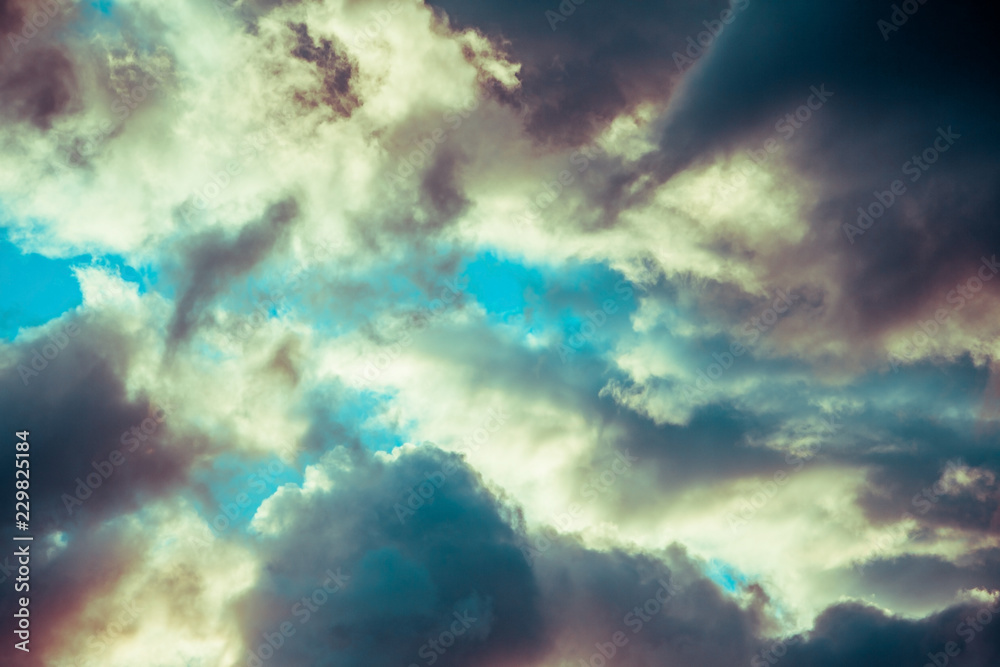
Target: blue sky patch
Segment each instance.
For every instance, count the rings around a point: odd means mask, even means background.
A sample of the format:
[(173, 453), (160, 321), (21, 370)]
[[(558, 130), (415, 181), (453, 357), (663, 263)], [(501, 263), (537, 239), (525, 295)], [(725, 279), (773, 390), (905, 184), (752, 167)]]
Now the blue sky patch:
[(20, 328), (39, 326), (82, 303), (82, 294), (72, 268), (87, 256), (65, 259), (50, 259), (35, 253), (23, 254), (20, 249), (5, 238), (0, 240), (0, 283), (6, 287), (0, 293), (0, 337), (10, 340), (15, 338)]

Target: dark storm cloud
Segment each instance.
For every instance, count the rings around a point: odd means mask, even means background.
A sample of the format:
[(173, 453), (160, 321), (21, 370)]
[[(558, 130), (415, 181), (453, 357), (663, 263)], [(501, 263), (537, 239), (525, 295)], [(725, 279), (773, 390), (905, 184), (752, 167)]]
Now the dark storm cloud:
[[(184, 479), (200, 447), (190, 440), (182, 450), (169, 436), (169, 415), (144, 394), (128, 398), (123, 377), (141, 351), (135, 342), (102, 317), (85, 321), (66, 315), (36, 339), (19, 340), (12, 350), (17, 366), (7, 368), (0, 377), (0, 422), (9, 439), (17, 431), (29, 431), (31, 507), (35, 526), (64, 527), (80, 521), (91, 522), (135, 510), (142, 500), (168, 491)], [(6, 479), (14, 479), (14, 457), (4, 457), (0, 466)], [(66, 335), (60, 324), (80, 325), (76, 336)], [(33, 376), (24, 368), (39, 369)]]
[[(326, 104), (342, 118), (349, 118), (353, 112), (361, 103), (356, 93), (352, 88), (352, 78), (356, 73), (356, 64), (350, 60), (343, 45), (335, 43), (325, 36), (317, 42), (310, 36), (307, 25), (301, 23), (292, 23), (287, 26), (296, 36), (297, 44), (291, 53), (298, 58), (315, 64), (323, 79), (322, 101)], [(299, 93), (299, 101), (308, 104), (312, 104), (305, 93)]]
[(78, 94), (77, 78), (73, 63), (64, 51), (56, 48), (38, 48), (20, 58), (0, 58), (0, 113), (9, 119), (21, 122), (29, 122), (41, 129), (49, 129), (56, 118), (73, 110)]
[(750, 590), (750, 601), (744, 608), (724, 596), (719, 588), (704, 576), (700, 565), (675, 544), (656, 556), (620, 551), (601, 552), (588, 550), (566, 538), (553, 538), (553, 546), (535, 558), (535, 573), (543, 593), (541, 602), (552, 627), (555, 653), (574, 664), (604, 664), (600, 658), (627, 667), (655, 664), (695, 664), (710, 667), (739, 664), (747, 661), (761, 627), (766, 600), (758, 586)]
[[(869, 408), (853, 415), (846, 421), (853, 436), (849, 445), (829, 454), (837, 461), (868, 471), (865, 484), (858, 498), (858, 505), (874, 525), (894, 523), (907, 516), (916, 519), (923, 538), (929, 539), (928, 530), (951, 529), (994, 534), (1000, 527), (1000, 458), (995, 447), (996, 430), (978, 431), (972, 419), (946, 420), (927, 418), (918, 406), (904, 413), (880, 408), (874, 400)], [(902, 392), (897, 384), (894, 395), (917, 406), (928, 404), (960, 414), (968, 414), (985, 380), (985, 371), (976, 371), (968, 363), (954, 366), (946, 373), (934, 368), (920, 367), (903, 371), (908, 390)], [(855, 390), (880, 396), (891, 389), (893, 383), (882, 378), (872, 383), (859, 385)]]
[[(670, 103), (658, 151), (616, 172), (608, 158), (586, 175), (607, 180), (588, 195), (607, 221), (683, 170), (759, 144), (820, 85), (833, 95), (784, 146), (793, 167), (816, 185), (820, 203), (805, 216), (814, 227), (797, 252), (770, 259), (774, 275), (830, 255), (839, 259), (833, 278), (848, 296), (835, 327), (865, 334), (890, 329), (969, 274), (981, 255), (999, 251), (995, 116), (997, 66), (990, 26), (967, 5), (931, 0), (886, 40), (875, 23), (891, 6), (751, 0), (705, 55), (682, 75), (673, 55), (726, 9), (723, 2), (607, 5), (599, 1), (481, 3), (441, 1), (455, 25), (482, 28), (522, 64), (523, 96), (514, 97), (494, 81), (481, 82), (501, 104), (525, 104), (528, 130), (540, 144), (577, 145), (642, 102)], [(515, 499), (505, 498), (459, 458), (427, 444), (386, 457), (371, 455), (362, 425), (388, 413), (390, 439), (406, 435), (390, 397), (359, 400), (349, 388), (309, 392), (312, 404), (290, 408), (297, 419), (309, 420), (298, 465), (326, 454), (320, 467), (332, 480), (280, 487), (256, 516), (264, 537), (230, 532), (225, 541), (248, 547), (243, 565), (260, 577), (233, 610), (247, 651), (275, 654), (238, 665), (406, 667), (412, 665), (466, 666), (569, 664), (832, 667), (846, 665), (921, 667), (953, 641), (963, 667), (989, 667), (1000, 663), (1000, 617), (967, 636), (983, 606), (968, 602), (920, 620), (904, 620), (863, 605), (841, 604), (825, 609), (810, 632), (779, 648), (771, 636), (789, 611), (761, 585), (739, 579), (731, 596), (706, 577), (707, 565), (677, 546), (652, 554), (623, 549), (593, 550), (569, 536), (527, 534)], [(697, 341), (633, 319), (638, 291), (565, 361), (548, 341), (570, 337), (606, 295), (620, 298), (612, 278), (579, 274), (520, 293), (533, 336), (496, 324), (488, 295), (462, 318), (443, 318), (410, 349), (472, 396), (439, 386), (441, 398), (466, 408), (494, 394), (540, 407), (583, 426), (525, 421), (524, 429), (550, 445), (556, 432), (595, 446), (575, 456), (557, 483), (584, 485), (622, 453), (639, 458), (643, 471), (602, 498), (593, 515), (613, 521), (659, 517), (684, 496), (790, 468), (787, 457), (762, 445), (787, 434), (785, 420), (820, 413), (815, 406), (832, 397), (873, 405), (868, 391), (901, 391), (847, 420), (811, 467), (870, 471), (858, 505), (875, 525), (915, 515), (914, 547), (938, 540), (937, 529), (958, 529), (991, 540), (1000, 528), (1000, 465), (992, 433), (973, 435), (961, 418), (969, 401), (918, 386), (912, 367), (883, 386), (815, 386), (804, 363), (743, 357), (717, 386), (751, 388), (697, 407), (685, 425), (662, 424), (617, 402), (605, 387), (630, 381), (612, 361), (639, 339), (701, 354), (706, 366), (730, 343), (720, 335)], [(148, 352), (112, 323), (98, 318), (33, 376), (9, 365), (0, 379), (0, 422), (8, 440), (17, 430), (31, 430), (35, 526), (65, 530), (69, 546), (54, 547), (38, 564), (39, 644), (56, 646), (60, 628), (84, 625), (84, 610), (149, 559), (148, 545), (111, 520), (182, 486), (195, 464), (225, 474), (202, 441), (179, 433), (169, 414), (141, 439), (135, 431), (156, 414), (128, 371)], [(363, 246), (405, 242), (412, 251), (374, 268), (364, 252), (338, 262), (333, 279), (302, 292), (324, 317), (315, 335), (351, 332), (391, 345), (397, 333), (373, 324), (379, 311), (421, 317), (446, 276), (455, 277), (469, 248), (430, 251), (473, 205), (463, 188), (472, 135), (488, 130), (485, 114), (459, 128), (419, 107), (381, 135), (395, 168), (416, 145), (423, 157), (398, 188), (416, 191), (412, 205), (387, 196), (376, 211), (353, 212)], [(282, 250), (300, 210), (289, 198), (237, 231), (197, 231), (178, 245), (181, 278), (167, 341), (170, 350), (191, 339), (213, 300)], [(935, 605), (966, 589), (1000, 586), (996, 548), (955, 556), (875, 556), (851, 579), (841, 570), (829, 577), (838, 592), (906, 606)], [(2, 115), (44, 128), (73, 108), (75, 78), (70, 61), (21, 76), (55, 52), (40, 43), (0, 81)], [(327, 106), (346, 119), (360, 103), (353, 87), (356, 67), (337, 43), (293, 22), (291, 56), (315, 65), (321, 85), (300, 93), (300, 103)], [(865, 234), (848, 239), (842, 226), (901, 174), (901, 165), (941, 136), (939, 126), (962, 135)], [(712, 320), (757, 315), (753, 298), (725, 284), (712, 284), (694, 296), (661, 284), (649, 290), (666, 312), (688, 297)], [(247, 371), (287, 390), (313, 381), (307, 338), (287, 336)], [(108, 465), (113, 473), (75, 507), (87, 530), (70, 525), (65, 498)], [(933, 488), (953, 459), (986, 475), (947, 493)], [(202, 574), (177, 576), (175, 622), (196, 605)], [(728, 241), (706, 243), (715, 254), (753, 259), (752, 251)], [(12, 346), (16, 360), (31, 363), (33, 349), (49, 344), (44, 335)], [(982, 377), (933, 375), (929, 386), (982, 385)], [(654, 378), (634, 391), (683, 392), (672, 380)], [(6, 2), (0, 10), (0, 27), (23, 18)], [(120, 85), (133, 86), (140, 71), (118, 70)], [(801, 287), (817, 310), (827, 295)], [(106, 463), (136, 440), (122, 464)], [(456, 311), (476, 297), (471, 292), (455, 300)], [(11, 457), (0, 468), (12, 480)], [(259, 0), (260, 11), (282, 3)]]
[(894, 607), (918, 605), (935, 606), (942, 600), (951, 599), (961, 591), (978, 588), (988, 590), (1000, 590), (1000, 550), (992, 548), (972, 552), (961, 556), (954, 562), (936, 556), (904, 555), (893, 558), (878, 558), (867, 561), (855, 571), (860, 575), (845, 578), (846, 594), (862, 598), (874, 594), (882, 604)]
[[(332, 488), (299, 499), (275, 498), (270, 502), (282, 531), (262, 543), (268, 570), (254, 592), (240, 603), (247, 645), (258, 651), (285, 621), (292, 629), (271, 658), (284, 665), (424, 665), (432, 659), (437, 665), (532, 664), (558, 656), (590, 658), (597, 643), (607, 645), (618, 632), (631, 637), (620, 658), (622, 665), (640, 665), (644, 659), (685, 659), (712, 666), (731, 665), (748, 654), (761, 619), (757, 602), (747, 611), (724, 597), (679, 547), (668, 550), (664, 559), (619, 551), (604, 553), (587, 550), (572, 540), (557, 536), (539, 550), (530, 551), (516, 510), (486, 491), (476, 474), (457, 457), (426, 446), (393, 462), (378, 462), (362, 451), (335, 451), (325, 468), (332, 473)], [(460, 629), (456, 637), (435, 642), (442, 634)], [(325, 582), (329, 592), (311, 597)], [(333, 577), (347, 581), (335, 591)], [(456, 618), (465, 619), (469, 626), (453, 625)]]
[(21, 0), (3, 0), (0, 4), (0, 30), (4, 35), (16, 29), (20, 29), (23, 25), (24, 13)]
[(232, 239), (223, 231), (206, 232), (186, 240), (183, 249), (186, 287), (178, 299), (169, 328), (169, 340), (172, 345), (186, 341), (194, 331), (201, 308), (224, 289), (230, 281), (246, 274), (266, 258), (286, 238), (290, 225), (298, 215), (298, 205), (294, 199), (289, 198), (270, 206), (261, 218), (248, 224)]
[(977, 612), (989, 607), (988, 603), (956, 606), (924, 619), (913, 621), (886, 616), (881, 610), (853, 603), (829, 607), (817, 619), (807, 641), (790, 642), (784, 645), (765, 644), (752, 663), (753, 667), (776, 664), (785, 667), (839, 667), (843, 665), (917, 667), (929, 664), (942, 667), (953, 662), (964, 667), (991, 667), (1000, 656), (1000, 621), (991, 611), (992, 622), (978, 626), (978, 632), (965, 620), (971, 617), (974, 623)]
[[(957, 281), (973, 276), (981, 256), (990, 257), (1000, 246), (998, 226), (1000, 172), (993, 156), (1000, 145), (995, 109), (1000, 97), (995, 85), (1000, 60), (990, 22), (982, 16), (982, 5), (970, 2), (921, 4), (917, 13), (886, 41), (876, 23), (893, 12), (891, 4), (827, 2), (804, 4), (781, 0), (753, 2), (690, 72), (664, 120), (659, 149), (609, 177), (594, 197), (605, 209), (604, 223), (612, 223), (622, 209), (645, 201), (654, 188), (682, 171), (736, 150), (759, 149), (766, 137), (780, 135), (794, 169), (820, 188), (817, 206), (805, 213), (814, 229), (796, 251), (773, 261), (787, 268), (809, 266), (822, 256), (838, 256), (835, 280), (849, 296), (839, 307), (838, 319), (857, 334), (876, 333), (914, 316), (930, 300), (943, 301)], [(860, 237), (843, 226), (858, 224), (858, 208), (877, 203), (877, 191), (889, 208)], [(890, 185), (898, 179), (906, 192), (892, 197)], [(814, 112), (802, 105), (823, 106)]]
[[(798, 135), (808, 137), (800, 153), (805, 170), (846, 179), (852, 169), (866, 169), (865, 180), (897, 164), (871, 160), (871, 156), (901, 156), (900, 164), (921, 141), (933, 138), (937, 125), (962, 125), (968, 132), (992, 128), (992, 116), (977, 106), (981, 96), (996, 97), (987, 85), (997, 68), (989, 40), (969, 46), (986, 31), (970, 2), (922, 6), (919, 16), (908, 24), (901, 39), (886, 43), (876, 27), (876, 20), (892, 8), (878, 4), (821, 2), (804, 5), (786, 0), (754, 2), (715, 45), (712, 57), (701, 61), (666, 118), (659, 152), (648, 159), (661, 182), (698, 159), (709, 158), (714, 151), (734, 148), (759, 132), (772, 133), (777, 121), (806, 102), (814, 87), (826, 86), (831, 94), (822, 116), (804, 122)], [(981, 155), (990, 153), (988, 146), (976, 151)]]
[[(42, 667), (61, 654), (82, 655), (86, 649), (105, 648), (113, 642), (107, 632), (108, 623), (126, 620), (118, 607), (98, 599), (113, 595), (121, 581), (140, 568), (149, 552), (149, 541), (136, 535), (121, 523), (98, 524), (70, 536), (68, 548), (58, 548), (48, 539), (31, 543), (31, 569), (30, 590), (21, 592), (30, 595), (31, 642), (29, 654), (15, 649), (11, 640), (0, 643), (0, 660), (3, 664), (24, 667)], [(12, 583), (8, 580), (0, 597), (0, 612), (6, 618), (12, 618), (17, 605)], [(126, 621), (117, 636), (128, 636), (136, 627)], [(5, 535), (7, 544), (23, 544), (13, 542)], [(89, 621), (82, 623), (85, 612)]]
[(687, 1), (654, 4), (629, 2), (614, 5), (595, 0), (585, 2), (522, 0), (511, 2), (475, 2), (467, 0), (442, 0), (431, 4), (445, 12), (455, 28), (475, 27), (490, 36), (521, 65), (522, 102), (528, 105), (527, 129), (537, 140), (562, 145), (585, 144), (595, 132), (619, 115), (630, 113), (643, 101), (666, 101), (680, 74), (672, 54), (687, 47), (686, 39), (706, 29), (702, 22), (717, 20), (728, 3)]
[[(329, 487), (296, 497), (289, 494), (272, 499), (266, 518), (282, 528), (261, 542), (267, 567), (256, 588), (237, 605), (248, 650), (240, 664), (256, 665), (249, 651), (265, 656), (261, 664), (306, 665), (425, 665), (437, 665), (538, 664), (547, 660), (589, 661), (602, 654), (624, 667), (652, 664), (694, 664), (721, 667), (747, 663), (776, 647), (789, 667), (835, 664), (920, 665), (927, 652), (942, 650), (947, 641), (961, 641), (959, 623), (978, 606), (965, 605), (921, 621), (901, 621), (860, 605), (842, 605), (825, 610), (810, 634), (779, 646), (768, 634), (771, 602), (761, 586), (745, 584), (746, 603), (738, 604), (704, 576), (702, 566), (675, 545), (658, 554), (589, 551), (574, 540), (549, 532), (543, 537), (525, 534), (515, 508), (493, 496), (461, 459), (426, 445), (391, 462), (377, 461), (361, 449), (332, 451), (324, 466), (333, 479)], [(985, 667), (998, 648), (999, 624), (982, 631), (963, 650), (970, 665)]]
[(28, 2), (17, 0), (4, 0), (0, 6), (0, 116), (14, 122), (26, 122), (47, 131), (58, 117), (79, 110), (79, 87), (76, 67), (68, 50), (63, 45), (56, 45), (52, 42), (76, 11), (67, 0), (43, 2)]
[[(512, 511), (502, 507), (456, 456), (429, 449), (406, 455), (392, 463), (375, 460), (366, 451), (338, 449), (330, 454), (325, 467), (332, 475), (332, 488), (301, 498), (275, 497), (270, 508), (282, 523), (282, 532), (260, 544), (268, 569), (256, 589), (241, 605), (246, 643), (255, 649), (266, 640), (262, 635), (289, 621), (297, 631), (279, 651), (278, 661), (284, 665), (403, 665), (425, 662), (418, 652), (435, 650), (425, 645), (462, 617), (466, 622), (454, 645), (438, 656), (440, 665), (476, 664), (482, 660), (537, 656), (544, 631), (536, 605), (537, 587), (519, 548), (517, 532), (503, 519)], [(331, 594), (318, 613), (295, 603), (310, 594), (328, 578), (327, 569), (350, 577), (342, 590)], [(422, 484), (435, 490), (421, 507), (406, 513), (412, 490)]]
[[(996, 480), (1000, 475), (1000, 461), (994, 454), (981, 461), (979, 470), (993, 475), (993, 481), (978, 480), (969, 488), (946, 490), (940, 479), (949, 466), (955, 463), (937, 447), (929, 448), (922, 459), (916, 451), (910, 455), (859, 457), (871, 466), (865, 489), (858, 500), (860, 506), (875, 524), (910, 517), (915, 518), (923, 529), (956, 529), (987, 533), (1000, 533), (1000, 485)], [(970, 458), (976, 455), (976, 448), (966, 446), (948, 454), (966, 453)]]
[[(635, 455), (657, 461), (662, 487), (681, 490), (692, 484), (702, 484), (769, 472), (786, 467), (784, 454), (770, 450), (750, 447), (750, 441), (772, 435), (778, 424), (776, 419), (755, 415), (728, 405), (710, 405), (696, 411), (688, 424), (681, 426), (669, 424), (657, 426), (648, 419), (630, 412), (617, 416), (618, 425), (624, 426), (627, 434), (619, 444), (621, 449), (629, 448)], [(612, 418), (613, 405), (606, 401), (603, 406), (608, 418)]]
[[(741, 357), (722, 380), (736, 383), (766, 381), (768, 398), (758, 401), (744, 396), (739, 399), (739, 408), (723, 400), (697, 408), (686, 426), (656, 425), (631, 411), (613, 414), (607, 405), (593, 407), (627, 429), (617, 448), (628, 449), (658, 467), (661, 486), (669, 491), (726, 480), (800, 469), (804, 462), (769, 448), (750, 445), (783, 436), (818, 437), (816, 456), (806, 462), (810, 470), (850, 468), (868, 473), (857, 497), (858, 507), (874, 526), (892, 525), (907, 517), (918, 521), (913, 540), (936, 541), (933, 530), (952, 529), (987, 535), (1000, 531), (1000, 460), (995, 447), (996, 430), (978, 431), (971, 417), (944, 420), (926, 417), (926, 404), (956, 415), (968, 415), (977, 401), (988, 372), (963, 363), (945, 371), (930, 366), (904, 370), (902, 375), (872, 374), (844, 387), (803, 387), (797, 378), (807, 371), (807, 365)], [(820, 413), (817, 404), (864, 400), (849, 410)], [(647, 382), (644, 391), (676, 392), (689, 390), (664, 382)], [(815, 428), (789, 430), (786, 424), (807, 415), (817, 420)], [(630, 488), (633, 502), (625, 501), (624, 506), (634, 505), (644, 491)]]

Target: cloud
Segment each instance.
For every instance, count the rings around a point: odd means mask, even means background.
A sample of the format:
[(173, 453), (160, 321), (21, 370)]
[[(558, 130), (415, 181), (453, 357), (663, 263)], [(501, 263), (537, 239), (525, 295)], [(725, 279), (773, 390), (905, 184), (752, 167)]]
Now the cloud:
[(198, 308), (224, 288), (229, 281), (245, 274), (271, 253), (274, 248), (286, 235), (287, 228), (297, 215), (298, 207), (294, 199), (287, 199), (270, 206), (260, 219), (243, 227), (235, 238), (227, 240), (221, 232), (209, 232), (206, 237), (190, 239), (184, 271), (190, 278), (187, 288), (180, 297), (170, 327), (170, 338), (173, 343), (182, 342), (189, 337)]
[[(203, 452), (196, 440), (183, 444), (171, 435), (172, 421), (161, 398), (142, 392), (131, 396), (125, 384), (145, 348), (143, 342), (104, 318), (84, 320), (68, 314), (63, 321), (40, 329), (6, 352), (13, 363), (4, 370), (4, 425), (9, 432), (31, 430), (32, 454), (31, 500), (37, 524), (50, 531), (77, 524), (99, 522), (137, 509), (142, 503), (177, 489)], [(14, 462), (12, 458), (3, 464), (13, 479)], [(77, 332), (72, 338), (63, 331), (67, 325)]]
[[(996, 627), (982, 610), (995, 599), (1000, 462), (994, 453), (996, 380), (994, 39), (974, 4), (925, 4), (887, 35), (892, 7), (772, 1), (696, 4), (316, 2), (142, 3), (3, 5), (0, 33), (20, 35), (39, 10), (37, 34), (0, 53), (0, 213), (11, 245), (71, 265), (83, 303), (0, 344), (0, 419), (8, 434), (30, 430), (38, 616), (36, 663), (274, 665), (446, 665), (649, 664), (750, 665), (924, 664), (941, 655), (982, 667), (996, 662)], [(13, 289), (32, 289), (35, 275), (5, 274)]]

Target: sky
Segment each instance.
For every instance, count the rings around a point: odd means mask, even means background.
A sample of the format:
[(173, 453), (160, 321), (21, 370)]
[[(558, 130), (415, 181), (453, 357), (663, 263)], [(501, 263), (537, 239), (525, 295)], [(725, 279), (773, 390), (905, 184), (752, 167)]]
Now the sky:
[(5, 519), (0, 537), (0, 664), (30, 667), (836, 667), (994, 667), (1000, 663), (1000, 167), (1000, 63), (991, 15), (980, 2), (749, 1), (462, 0), (8, 0), (0, 3), (0, 405), (3, 498), (30, 501), (29, 517)]

